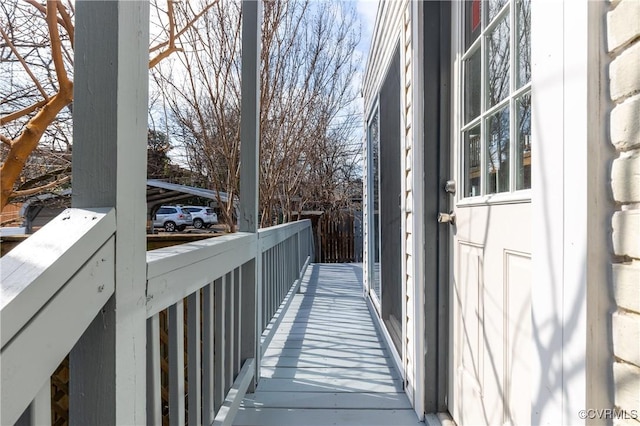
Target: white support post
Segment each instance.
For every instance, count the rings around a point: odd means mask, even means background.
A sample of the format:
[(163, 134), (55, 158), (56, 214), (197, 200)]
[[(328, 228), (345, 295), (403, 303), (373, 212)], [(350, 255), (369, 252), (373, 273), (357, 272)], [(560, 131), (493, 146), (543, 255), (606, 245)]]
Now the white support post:
[(242, 71), (241, 94), (241, 137), (240, 170), (240, 186), (239, 227), (241, 232), (257, 232), (258, 224), (258, 177), (260, 142), (259, 144), (260, 98), (260, 73), (261, 23), (261, 1), (245, 0), (242, 4)]
[[(258, 228), (258, 213), (259, 193), (258, 188), (260, 140), (259, 130), (260, 118), (260, 66), (262, 1), (242, 1), (242, 43), (241, 132), (240, 191), (239, 231), (256, 233)], [(253, 390), (259, 378), (261, 325), (260, 299), (262, 292), (260, 243), (258, 239), (256, 258), (242, 267), (242, 279), (238, 287), (245, 307), (253, 305), (255, 309), (242, 309), (241, 323), (245, 337), (242, 338), (240, 355), (243, 362), (250, 358), (254, 358), (256, 371), (250, 389)], [(247, 341), (246, 336), (252, 337), (252, 342)]]
[(90, 1), (78, 0), (76, 6), (74, 106), (73, 207), (115, 207), (117, 224), (115, 248), (115, 293), (81, 338), (70, 354), (71, 379), (70, 392), (71, 424), (146, 424), (146, 320), (145, 295), (146, 281), (145, 200), (148, 84), (149, 1)]

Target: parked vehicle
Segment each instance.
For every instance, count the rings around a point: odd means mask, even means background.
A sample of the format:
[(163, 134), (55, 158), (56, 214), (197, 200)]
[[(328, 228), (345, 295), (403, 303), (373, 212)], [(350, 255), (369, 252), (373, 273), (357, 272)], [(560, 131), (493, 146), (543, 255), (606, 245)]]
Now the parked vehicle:
[(154, 228), (164, 228), (166, 232), (183, 231), (188, 226), (193, 224), (192, 216), (189, 211), (184, 208), (177, 206), (161, 206), (157, 211), (154, 216), (153, 224)]
[(193, 227), (199, 229), (212, 227), (211, 226), (218, 223), (218, 216), (211, 207), (201, 206), (183, 206), (183, 208), (187, 210), (191, 213), (193, 221)]

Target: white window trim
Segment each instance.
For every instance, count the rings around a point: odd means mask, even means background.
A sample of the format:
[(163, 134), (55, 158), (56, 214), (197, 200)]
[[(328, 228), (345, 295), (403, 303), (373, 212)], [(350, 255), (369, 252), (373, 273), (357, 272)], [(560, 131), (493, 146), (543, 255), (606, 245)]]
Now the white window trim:
[[(459, 207), (524, 203), (531, 202), (532, 192), (530, 188), (520, 190), (516, 189), (516, 173), (515, 169), (516, 161), (516, 112), (514, 104), (523, 95), (530, 94), (532, 89), (531, 80), (516, 90), (516, 69), (517, 65), (516, 44), (516, 36), (517, 6), (518, 0), (509, 0), (496, 15), (490, 25), (486, 26), (465, 52), (464, 37), (452, 37), (452, 43), (453, 57), (459, 58), (453, 68), (455, 87), (459, 90), (454, 98), (455, 102), (454, 112), (452, 116), (452, 133), (456, 148), (460, 153), (457, 165), (453, 169), (460, 189), (455, 196), (455, 206)], [(487, 130), (485, 122), (488, 117), (506, 106), (509, 110), (510, 129), (509, 152), (510, 158), (509, 191), (487, 194), (486, 162), (487, 152)], [(510, 52), (510, 65), (509, 92), (508, 96), (492, 106), (487, 105), (486, 92), (486, 57), (488, 53), (488, 48), (485, 41), (487, 33), (492, 31), (500, 22), (509, 12), (510, 34), (509, 48)], [(472, 55), (477, 49), (482, 49), (483, 56), (481, 67), (481, 114), (466, 124), (459, 118), (463, 114), (464, 104), (464, 91), (460, 88), (464, 83), (462, 63)], [(479, 125), (482, 138), (480, 160), (480, 187), (481, 195), (475, 196), (464, 196), (465, 187), (464, 166), (465, 162), (464, 153), (460, 145), (462, 141), (461, 133)], [(456, 14), (451, 16), (454, 22), (452, 30), (459, 32), (465, 21), (464, 12), (464, 6), (451, 9)], [(481, 12), (481, 26), (486, 24), (486, 14)]]

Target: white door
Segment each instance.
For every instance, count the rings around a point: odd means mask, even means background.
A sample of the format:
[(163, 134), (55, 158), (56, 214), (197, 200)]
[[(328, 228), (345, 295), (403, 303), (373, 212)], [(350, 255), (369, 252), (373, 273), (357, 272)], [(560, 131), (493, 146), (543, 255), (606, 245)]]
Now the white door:
[(456, 221), (452, 225), (451, 347), (451, 378), (449, 386), (449, 408), (457, 425), (530, 424), (530, 382), (528, 376), (531, 341), (530, 278), (531, 227), (530, 178), (531, 153), (529, 0), (473, 0), (464, 2), (454, 2), (452, 35), (454, 82), (452, 160), (456, 190), (451, 202)]

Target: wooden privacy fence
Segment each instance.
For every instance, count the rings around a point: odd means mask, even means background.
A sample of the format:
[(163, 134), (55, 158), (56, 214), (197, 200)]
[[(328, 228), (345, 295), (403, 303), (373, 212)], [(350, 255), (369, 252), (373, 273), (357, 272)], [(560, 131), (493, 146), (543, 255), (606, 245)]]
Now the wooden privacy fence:
[(316, 240), (316, 258), (318, 263), (349, 263), (362, 261), (362, 227), (361, 212), (345, 211), (326, 211), (317, 220), (315, 232)]
[[(260, 230), (256, 233), (238, 233), (147, 252), (146, 299), (135, 302), (146, 322), (146, 413), (142, 413), (148, 425), (221, 424), (230, 424), (244, 393), (259, 376), (259, 362), (277, 317), (278, 307), (287, 300), (313, 257), (313, 241), (310, 221), (306, 220)], [(86, 377), (84, 364), (64, 361), (80, 340), (96, 337), (86, 335), (98, 319), (100, 332), (107, 332), (114, 324), (104, 323), (103, 313), (114, 296), (115, 248), (114, 244), (115, 216), (113, 209), (69, 209), (1, 259), (0, 310), (1, 341), (0, 424), (62, 424), (67, 420), (58, 405), (64, 393), (75, 403), (68, 414), (72, 423), (89, 425), (87, 418), (105, 408), (97, 387), (86, 385), (86, 381), (97, 382), (98, 377)], [(51, 382), (52, 372), (63, 369), (70, 382)], [(120, 334), (116, 330), (108, 344), (117, 345)], [(107, 345), (100, 348), (106, 353), (115, 349)], [(102, 359), (93, 359), (93, 364), (101, 364)], [(133, 365), (137, 360), (124, 358)]]

